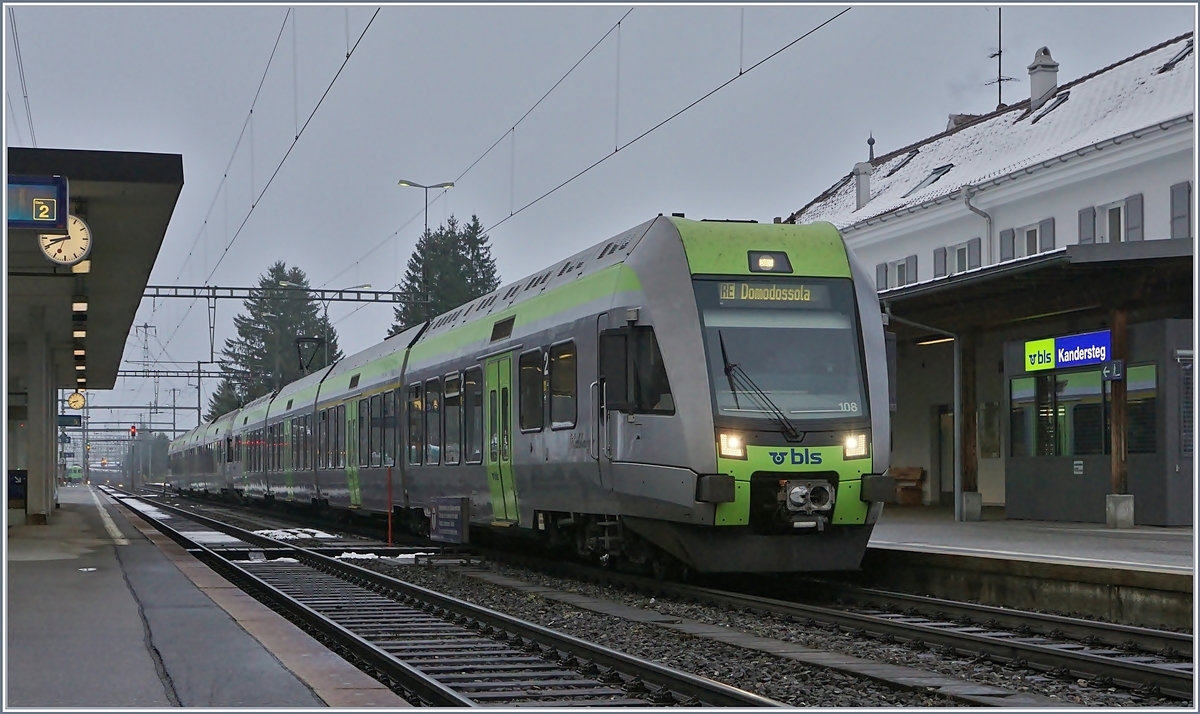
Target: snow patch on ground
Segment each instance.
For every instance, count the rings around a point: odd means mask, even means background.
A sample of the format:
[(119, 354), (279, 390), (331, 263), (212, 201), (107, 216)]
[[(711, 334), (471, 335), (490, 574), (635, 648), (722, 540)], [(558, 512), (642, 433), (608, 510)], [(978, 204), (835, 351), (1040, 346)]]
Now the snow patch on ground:
[(308, 538), (315, 539), (336, 539), (340, 536), (329, 534), (319, 530), (299, 527), (299, 528), (258, 530), (253, 532), (258, 535), (278, 540), (291, 540)]

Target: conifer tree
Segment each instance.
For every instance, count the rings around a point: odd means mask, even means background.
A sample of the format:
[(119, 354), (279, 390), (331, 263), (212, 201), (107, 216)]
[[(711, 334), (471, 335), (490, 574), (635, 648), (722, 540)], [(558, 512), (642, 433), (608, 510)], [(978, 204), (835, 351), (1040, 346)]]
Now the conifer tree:
[(468, 223), (461, 225), (453, 215), (435, 230), (428, 230), (419, 239), (409, 260), (400, 290), (406, 296), (394, 311), (394, 322), (388, 332), (389, 336), (446, 312), (497, 289), (499, 281), (488, 238), (477, 216), (473, 215)]
[[(244, 312), (233, 319), (238, 336), (226, 340), (219, 363), (227, 374), (210, 399), (207, 418), (211, 420), (227, 412), (284, 386), (304, 376), (296, 343), (298, 337), (329, 339), (329, 363), (335, 362), (343, 357), (337, 343), (337, 334), (324, 315), (321, 303), (314, 297), (302, 291), (309, 286), (305, 273), (297, 267), (289, 268), (279, 260), (260, 277), (258, 287), (243, 304)], [(327, 366), (324, 347), (316, 350), (308, 366), (309, 373)]]

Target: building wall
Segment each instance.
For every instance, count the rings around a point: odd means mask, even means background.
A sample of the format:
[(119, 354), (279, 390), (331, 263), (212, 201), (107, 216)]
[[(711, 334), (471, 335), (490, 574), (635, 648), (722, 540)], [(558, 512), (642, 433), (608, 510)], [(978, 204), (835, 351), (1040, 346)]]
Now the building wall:
[[(1055, 220), (1055, 248), (1079, 243), (1079, 210), (1119, 201), (1139, 193), (1143, 195), (1143, 232), (1146, 240), (1170, 238), (1170, 186), (1191, 180), (1193, 173), (1192, 125), (1188, 124), (1180, 130), (1150, 136), (1063, 163), (1061, 168), (1046, 169), (974, 195), (972, 205), (990, 214), (993, 220), (992, 244), (989, 248), (986, 220), (969, 211), (961, 199), (844, 233), (848, 244), (868, 266), (899, 260), (915, 253), (918, 257), (917, 280), (933, 279), (933, 253), (936, 248), (955, 245), (977, 237), (982, 239), (981, 259), (984, 266), (1000, 261), (999, 239), (1001, 231), (1034, 224), (1051, 217)], [(1196, 219), (1192, 216), (1193, 236)]]

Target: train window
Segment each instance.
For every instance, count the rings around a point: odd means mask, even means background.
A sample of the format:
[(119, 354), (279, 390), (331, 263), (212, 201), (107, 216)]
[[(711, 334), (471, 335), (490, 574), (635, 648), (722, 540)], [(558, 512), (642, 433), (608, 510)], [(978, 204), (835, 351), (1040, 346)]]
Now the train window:
[(606, 398), (609, 408), (633, 413), (674, 414), (675, 410), (671, 389), (660, 350), (652, 327), (634, 327), (603, 331), (601, 335), (601, 377), (606, 380)]
[(370, 465), (370, 451), (371, 447), (369, 437), (369, 428), (370, 424), (369, 415), (369, 399), (358, 400), (357, 420), (358, 465), (365, 466)]
[(337, 448), (336, 452), (337, 468), (345, 468), (347, 464), (347, 440), (346, 407), (343, 403), (336, 408), (335, 427), (337, 438)]
[(423, 447), (423, 415), (422, 388), (420, 384), (409, 386), (407, 401), (408, 427), (408, 464), (421, 465)]
[(440, 380), (434, 379), (426, 382), (425, 401), (425, 416), (426, 430), (425, 461), (426, 465), (436, 465), (440, 463), (441, 440), (441, 421), (440, 417), (441, 405), (441, 389)]
[(233, 441), (232, 437), (227, 436), (225, 442), (226, 462), (231, 464), (234, 460), (235, 452), (233, 448)]
[(242, 440), (240, 436), (236, 436), (234, 440), (234, 450), (235, 458), (237, 462), (242, 462)]
[(462, 386), (464, 461), (469, 464), (477, 464), (483, 462), (483, 411), (482, 370), (477, 367), (464, 371)]
[(328, 452), (328, 432), (326, 420), (327, 416), (326, 410), (321, 410), (317, 415), (317, 424), (316, 445), (317, 449), (316, 464), (319, 469), (327, 468), (326, 460)]
[(461, 447), (461, 406), (460, 379), (457, 374), (445, 377), (444, 414), (444, 455), (443, 462), (447, 465), (456, 465), (460, 463)]
[(519, 424), (522, 432), (534, 432), (542, 430), (544, 423), (544, 398), (543, 353), (540, 348), (519, 355), (519, 384), (520, 406)]
[(382, 419), (381, 426), (383, 438), (382, 466), (394, 466), (396, 446), (396, 407), (396, 391), (389, 391), (382, 395)]
[(577, 367), (576, 350), (572, 341), (550, 347), (549, 366), (550, 420), (552, 429), (572, 428), (576, 425), (577, 411), (576, 403), (577, 385)]
[(515, 316), (496, 321), (493, 326), (490, 342), (494, 342), (510, 338), (515, 321)]
[(377, 467), (382, 466), (382, 453), (383, 449), (382, 432), (382, 412), (383, 394), (375, 394), (370, 401), (370, 443), (371, 455), (370, 466)]

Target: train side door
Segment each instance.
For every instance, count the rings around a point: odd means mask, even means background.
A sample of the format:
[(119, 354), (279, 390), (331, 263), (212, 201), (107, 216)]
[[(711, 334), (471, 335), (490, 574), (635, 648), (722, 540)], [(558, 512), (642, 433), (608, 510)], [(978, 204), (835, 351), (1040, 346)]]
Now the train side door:
[(624, 331), (610, 327), (610, 313), (604, 313), (598, 316), (597, 325), (597, 381), (593, 386), (594, 402), (592, 406), (594, 429), (592, 455), (598, 462), (601, 486), (609, 491), (613, 491), (612, 465), (613, 459), (613, 430), (619, 427), (620, 414), (614, 412), (614, 408), (620, 408), (624, 400), (627, 336)]
[(493, 521), (500, 523), (517, 523), (518, 517), (512, 470), (512, 414), (513, 410), (512, 381), (512, 363), (511, 354), (489, 359), (485, 364), (485, 432), (487, 439), (485, 458), (493, 511)]

